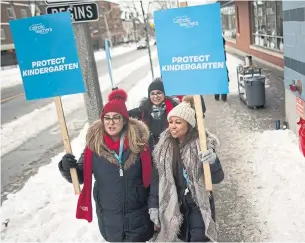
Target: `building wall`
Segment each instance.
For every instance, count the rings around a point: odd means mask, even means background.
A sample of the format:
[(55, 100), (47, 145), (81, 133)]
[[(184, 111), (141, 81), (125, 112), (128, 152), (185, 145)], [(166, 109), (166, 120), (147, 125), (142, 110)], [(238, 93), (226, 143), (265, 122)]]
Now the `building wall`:
[(121, 12), (119, 4), (114, 3), (106, 1), (97, 1), (99, 12), (101, 13), (99, 21), (91, 22), (89, 24), (90, 28), (92, 35), (93, 43), (95, 49), (102, 48), (104, 47), (104, 41), (107, 37), (108, 39), (104, 17), (102, 14), (106, 14), (108, 26), (111, 36), (113, 46), (114, 45), (122, 43), (124, 40), (124, 34), (125, 34), (122, 23), (121, 18)]
[[(299, 116), (296, 111), (296, 97), (299, 97), (303, 100), (305, 100), (305, 1), (290, 1), (288, 0), (283, 2), (284, 20), (284, 49), (285, 65), (284, 69), (285, 87), (285, 98), (286, 118), (288, 122), (291, 129), (296, 132), (297, 128), (296, 122), (299, 120)], [(297, 81), (301, 81), (302, 87), (302, 93), (296, 92), (292, 92), (288, 86)]]
[(31, 11), (29, 1), (1, 1), (1, 66), (17, 65), (17, 60), (15, 52), (11, 33), (9, 23), (9, 21), (22, 18), (31, 16)]
[(248, 54), (249, 54), (272, 64), (280, 67), (284, 67), (284, 63), (283, 54), (271, 51), (252, 45), (252, 31), (251, 18), (252, 20), (251, 13), (251, 2), (247, 1), (235, 1), (236, 16), (236, 20), (237, 32), (236, 41), (227, 40), (227, 45), (228, 45)]
[[(20, 2), (15, 1), (14, 3), (7, 1), (1, 1), (1, 29), (4, 29), (0, 31), (5, 34), (3, 35), (5, 36), (1, 36), (1, 46), (2, 46), (1, 50), (9, 48), (11, 48), (12, 42), (13, 44), (12, 37), (9, 25), (9, 21), (15, 19), (19, 19), (25, 17), (31, 16), (31, 13), (29, 4), (26, 4), (26, 1)], [(11, 13), (13, 13), (13, 15), (9, 15), (8, 9), (11, 9)], [(26, 14), (24, 15), (21, 14)], [(6, 45), (11, 45), (9, 46)]]

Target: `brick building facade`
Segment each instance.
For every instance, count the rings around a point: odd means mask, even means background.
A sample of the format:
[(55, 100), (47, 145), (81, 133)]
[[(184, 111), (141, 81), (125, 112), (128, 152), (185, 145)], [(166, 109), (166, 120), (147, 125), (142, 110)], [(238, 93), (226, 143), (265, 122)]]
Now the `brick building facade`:
[(223, 29), (223, 33), (227, 41), (226, 43), (229, 48), (232, 48), (244, 55), (252, 55), (254, 59), (256, 58), (275, 67), (283, 70), (284, 64), (283, 50), (284, 46), (283, 39), (283, 16), (282, 1), (221, 1), (221, 8)]

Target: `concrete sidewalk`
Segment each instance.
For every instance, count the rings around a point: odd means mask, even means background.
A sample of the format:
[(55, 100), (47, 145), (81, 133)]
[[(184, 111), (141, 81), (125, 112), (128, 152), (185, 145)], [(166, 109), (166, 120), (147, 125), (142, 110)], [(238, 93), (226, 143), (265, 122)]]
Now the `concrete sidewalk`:
[(206, 128), (215, 133), (220, 138), (221, 144), (218, 153), (225, 172), (225, 180), (219, 185), (215, 185), (214, 189), (216, 204), (216, 220), (219, 226), (219, 241), (224, 242), (259, 241), (267, 241), (269, 237), (265, 222), (257, 211), (256, 202), (250, 199), (251, 189), (247, 186), (250, 182), (255, 178), (254, 173), (251, 169), (251, 161), (247, 161), (243, 160), (243, 155), (250, 151), (249, 146), (251, 146), (251, 133), (269, 130), (274, 130), (276, 125), (275, 120), (284, 120), (285, 107), (284, 102), (284, 85), (281, 77), (277, 71), (263, 67), (263, 73), (266, 77), (266, 107), (262, 109), (254, 110), (247, 107), (239, 98), (236, 88), (237, 78), (235, 65), (229, 61), (237, 57), (228, 55), (228, 64), (230, 79), (230, 86), (233, 92), (228, 95), (228, 102), (216, 101), (213, 96), (205, 96), (205, 101), (207, 108), (206, 118), (205, 122)]

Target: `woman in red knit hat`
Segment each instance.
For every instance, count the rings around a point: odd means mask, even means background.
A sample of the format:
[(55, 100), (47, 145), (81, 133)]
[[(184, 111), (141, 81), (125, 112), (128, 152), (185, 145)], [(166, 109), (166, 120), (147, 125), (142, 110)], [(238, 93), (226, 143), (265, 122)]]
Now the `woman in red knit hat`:
[(95, 122), (89, 129), (86, 138), (86, 146), (85, 151), (77, 163), (72, 154), (66, 154), (59, 163), (59, 169), (63, 176), (71, 183), (70, 168), (76, 168), (80, 183), (84, 184), (82, 191), (79, 197), (77, 208), (76, 217), (80, 219), (85, 219), (90, 223), (92, 220), (91, 192), (92, 182), (92, 172), (95, 179), (93, 191), (93, 195), (95, 202), (99, 228), (102, 235), (105, 240), (111, 242), (144, 242), (149, 240), (153, 234), (153, 225), (149, 218), (147, 202), (149, 193), (150, 178), (152, 166), (149, 146), (148, 148), (149, 132), (147, 126), (142, 122), (129, 117), (125, 103), (127, 99), (127, 95), (125, 91), (118, 89), (112, 92), (109, 96), (109, 102), (105, 105), (101, 115), (101, 119)]

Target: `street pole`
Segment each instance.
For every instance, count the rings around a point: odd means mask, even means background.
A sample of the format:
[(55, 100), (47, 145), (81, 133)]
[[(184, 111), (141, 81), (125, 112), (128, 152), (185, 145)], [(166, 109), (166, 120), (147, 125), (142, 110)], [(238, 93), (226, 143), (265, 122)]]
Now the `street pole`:
[(144, 21), (146, 35), (146, 39), (148, 48), (148, 50), (150, 65), (151, 69), (152, 79), (154, 79), (154, 73), (152, 60), (151, 53), (150, 44), (148, 32), (148, 28), (147, 19), (146, 19), (143, 5), (143, 1), (142, 0), (140, 1), (141, 5), (142, 13)]
[(88, 23), (75, 23), (73, 25), (74, 33), (77, 38), (75, 38), (78, 50), (79, 58), (83, 76), (85, 84), (87, 91), (84, 96), (89, 124), (91, 124), (100, 118), (100, 114), (103, 108), (103, 103), (100, 88), (98, 74), (94, 55), (91, 38), (89, 27)]

